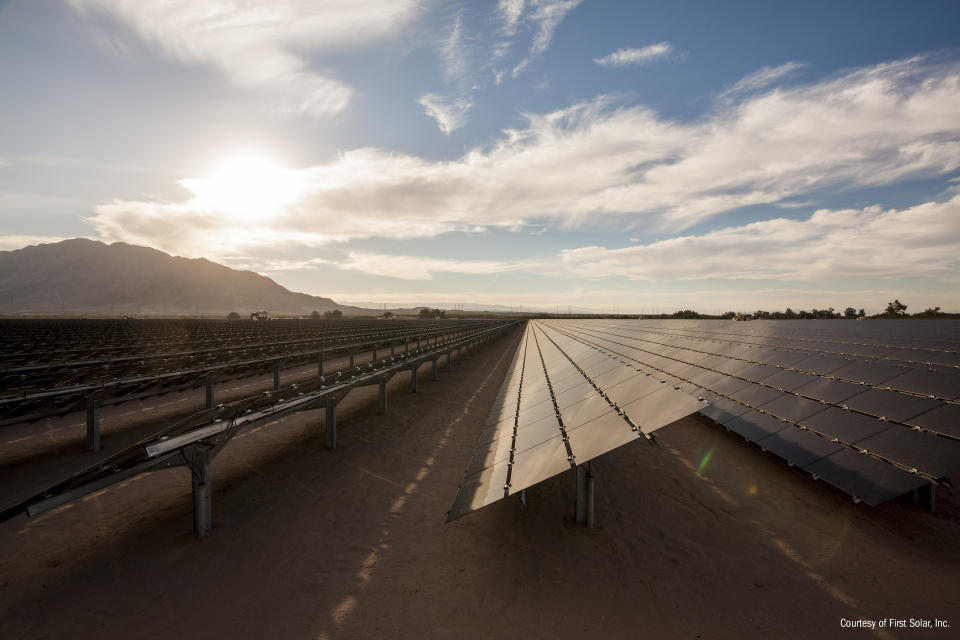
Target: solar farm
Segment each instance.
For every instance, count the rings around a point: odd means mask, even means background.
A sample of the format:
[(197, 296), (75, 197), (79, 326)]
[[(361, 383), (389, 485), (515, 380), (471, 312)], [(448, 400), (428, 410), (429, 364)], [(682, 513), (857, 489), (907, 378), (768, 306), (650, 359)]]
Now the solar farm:
[[(724, 629), (751, 630), (750, 636), (841, 637), (835, 619), (936, 618), (958, 603), (960, 504), (950, 483), (960, 470), (960, 323), (951, 320), (809, 321), (631, 320), (558, 318), (533, 320), (169, 321), (9, 321), (0, 335), (0, 428), (4, 429), (0, 516), (2, 618), (15, 637), (67, 636), (75, 623), (103, 629), (107, 636), (231, 633), (240, 637), (508, 636), (565, 637), (590, 631), (629, 637), (642, 624), (653, 637), (726, 637)], [(139, 627), (148, 608), (157, 626)]]

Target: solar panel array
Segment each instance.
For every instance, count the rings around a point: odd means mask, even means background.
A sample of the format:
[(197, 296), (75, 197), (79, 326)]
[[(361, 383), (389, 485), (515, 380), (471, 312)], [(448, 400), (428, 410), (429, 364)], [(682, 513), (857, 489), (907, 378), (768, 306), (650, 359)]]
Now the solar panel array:
[(67, 413), (82, 408), (86, 399), (94, 393), (103, 402), (117, 402), (201, 386), (210, 381), (222, 381), (357, 352), (401, 345), (405, 352), (415, 346), (490, 326), (487, 320), (402, 320), (380, 321), (372, 320), (241, 322), (187, 320), (0, 320), (0, 425)]
[(917, 320), (855, 322), (848, 320), (785, 321), (637, 321), (561, 320), (544, 323), (554, 332), (593, 350), (621, 359), (710, 404), (701, 413), (814, 476), (873, 506), (932, 482), (947, 484), (947, 475), (960, 469), (960, 324), (955, 321)]
[(660, 377), (639, 370), (625, 359), (597, 349), (539, 322), (530, 321), (526, 330), (447, 517), (448, 522), (578, 465), (622, 445), (649, 436), (655, 430), (697, 411), (704, 403), (672, 387)]

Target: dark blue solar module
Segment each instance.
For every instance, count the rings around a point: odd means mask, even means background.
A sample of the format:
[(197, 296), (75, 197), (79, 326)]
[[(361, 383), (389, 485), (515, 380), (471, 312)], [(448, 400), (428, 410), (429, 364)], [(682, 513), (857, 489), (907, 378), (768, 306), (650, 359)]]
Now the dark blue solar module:
[(869, 321), (834, 320), (754, 322), (661, 320), (614, 321), (570, 319), (544, 323), (558, 331), (604, 349), (618, 350), (625, 358), (673, 386), (710, 402), (700, 413), (798, 467), (869, 504), (877, 504), (929, 483), (937, 483), (960, 469), (960, 322), (937, 320)]

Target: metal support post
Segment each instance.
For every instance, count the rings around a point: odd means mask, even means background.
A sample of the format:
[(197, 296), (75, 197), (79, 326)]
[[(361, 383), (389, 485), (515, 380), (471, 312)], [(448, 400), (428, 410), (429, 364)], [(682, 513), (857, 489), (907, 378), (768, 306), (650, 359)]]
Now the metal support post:
[(327, 398), (325, 406), (325, 424), (324, 428), (325, 434), (325, 446), (329, 449), (336, 449), (336, 408), (337, 400), (334, 398)]
[(390, 346), (390, 352), (392, 358), (395, 354), (395, 343), (391, 341)]
[(214, 381), (208, 381), (205, 386), (205, 409), (212, 409), (214, 406)]
[(410, 344), (405, 338), (404, 343), (404, 353), (409, 353), (409, 348)]
[(197, 447), (189, 458), (189, 468), (191, 469), (194, 512), (194, 533), (200, 537), (205, 536), (212, 528), (212, 482), (210, 466), (210, 457), (208, 451)]
[(421, 346), (421, 340), (419, 336), (417, 338), (417, 350), (420, 350)]
[(929, 483), (919, 488), (914, 490), (913, 498), (913, 502), (923, 508), (928, 512), (933, 512), (935, 507), (935, 486), (933, 483)]
[(413, 393), (417, 393), (418, 372), (418, 368), (410, 368), (411, 376), (411, 389)]
[(351, 352), (349, 355), (349, 368), (352, 368), (351, 369), (355, 367), (355, 364), (354, 353)]
[(273, 372), (273, 390), (276, 391), (280, 389), (280, 369), (279, 365), (274, 367)]
[(434, 382), (439, 380), (438, 372), (438, 358), (432, 359), (432, 373)]
[(453, 366), (452, 361), (452, 351), (448, 351), (447, 354), (447, 366), (448, 370), (452, 370)]
[(86, 425), (87, 433), (87, 449), (91, 451), (100, 451), (99, 413), (100, 401), (96, 398), (88, 398), (87, 403)]
[(318, 356), (317, 361), (317, 376), (319, 377), (323, 377), (323, 361), (322, 356)]
[(387, 410), (387, 381), (381, 380), (379, 383), (379, 414), (386, 414)]
[(590, 462), (576, 466), (576, 490), (575, 519), (576, 523), (592, 526), (593, 496), (593, 486), (592, 477), (590, 473)]
[(377, 349), (374, 345), (372, 352), (372, 362), (376, 362), (377, 360)]

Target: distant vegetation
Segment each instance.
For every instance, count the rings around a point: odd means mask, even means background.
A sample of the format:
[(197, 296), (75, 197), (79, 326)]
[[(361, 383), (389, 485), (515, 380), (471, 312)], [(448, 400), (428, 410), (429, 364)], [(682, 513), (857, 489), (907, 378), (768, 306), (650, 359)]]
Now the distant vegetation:
[(446, 318), (447, 316), (445, 310), (424, 308), (419, 311), (418, 318), (423, 319), (429, 319)]
[(897, 299), (889, 303), (883, 313), (867, 316), (865, 310), (848, 307), (842, 313), (838, 312), (832, 307), (825, 309), (800, 310), (795, 312), (791, 307), (783, 311), (772, 311), (758, 310), (751, 313), (745, 312), (729, 311), (717, 316), (702, 314), (688, 309), (680, 310), (672, 314), (662, 314), (655, 316), (644, 315), (643, 317), (651, 318), (708, 319), (712, 318), (729, 319), (857, 319), (870, 318), (874, 319), (895, 318), (960, 318), (960, 314), (942, 312), (940, 307), (929, 308), (923, 311), (911, 315), (907, 313), (908, 306)]
[(335, 320), (343, 318), (343, 313), (338, 309), (333, 310), (324, 312), (323, 317), (326, 320)]

